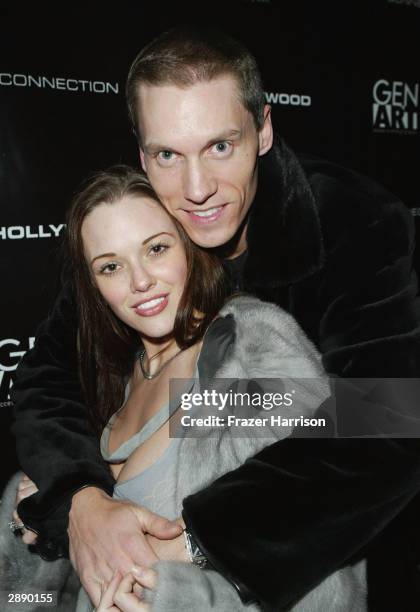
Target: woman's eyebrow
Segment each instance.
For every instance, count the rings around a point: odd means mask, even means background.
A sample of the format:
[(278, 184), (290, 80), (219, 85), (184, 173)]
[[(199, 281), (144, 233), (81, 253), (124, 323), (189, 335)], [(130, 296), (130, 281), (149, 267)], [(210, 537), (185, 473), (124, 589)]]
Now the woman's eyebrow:
[(169, 232), (159, 232), (145, 239), (142, 243), (143, 246), (158, 236), (163, 235), (167, 235), (173, 237), (173, 234)]
[(95, 260), (105, 257), (116, 257), (116, 254), (114, 253), (105, 253), (94, 257), (91, 261), (91, 263), (92, 265)]

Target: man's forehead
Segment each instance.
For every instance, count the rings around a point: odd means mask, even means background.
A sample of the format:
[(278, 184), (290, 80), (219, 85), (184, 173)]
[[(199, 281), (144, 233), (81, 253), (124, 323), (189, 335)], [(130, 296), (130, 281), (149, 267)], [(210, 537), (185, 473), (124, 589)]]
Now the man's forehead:
[(241, 135), (253, 123), (251, 114), (244, 107), (241, 100), (236, 80), (228, 74), (209, 81), (200, 81), (188, 87), (181, 87), (173, 84), (153, 85), (142, 84), (139, 88), (138, 109), (139, 126), (142, 136), (143, 147), (148, 147), (173, 141), (173, 147), (189, 143), (183, 142), (186, 138), (192, 145), (193, 141), (198, 145), (214, 138), (228, 138)]

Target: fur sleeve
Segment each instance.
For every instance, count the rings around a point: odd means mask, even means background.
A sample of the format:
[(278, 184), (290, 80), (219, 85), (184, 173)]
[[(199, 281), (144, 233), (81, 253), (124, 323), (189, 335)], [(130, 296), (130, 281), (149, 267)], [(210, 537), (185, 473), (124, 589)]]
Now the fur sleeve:
[[(191, 612), (217, 610), (217, 612), (243, 612), (244, 607), (235, 588), (218, 573), (210, 570), (201, 570), (188, 563), (168, 561), (160, 561), (154, 567), (158, 574), (158, 587), (156, 591), (145, 589), (145, 600), (152, 604), (152, 612)], [(249, 612), (260, 610), (256, 605), (250, 605), (245, 608)]]

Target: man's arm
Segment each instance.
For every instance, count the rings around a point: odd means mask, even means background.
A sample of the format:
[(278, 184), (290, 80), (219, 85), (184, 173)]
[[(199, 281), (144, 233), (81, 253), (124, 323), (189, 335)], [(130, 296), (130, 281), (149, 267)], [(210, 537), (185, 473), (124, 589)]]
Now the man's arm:
[[(217, 480), (207, 488), (185, 499), (183, 517), (187, 527), (214, 567), (235, 584), (244, 599), (256, 598), (267, 610), (277, 610), (292, 604), (328, 575), (351, 560), (414, 496), (420, 488), (420, 441), (416, 439), (338, 439), (320, 440), (288, 439), (266, 448), (239, 468)], [(383, 212), (382, 218), (354, 228), (330, 245), (329, 259), (320, 280), (318, 298), (322, 307), (319, 338), (325, 365), (330, 372), (349, 377), (416, 377), (420, 370), (420, 330), (414, 301), (418, 285), (412, 271), (413, 228), (409, 213), (399, 203), (391, 203)]]
[(43, 556), (53, 558), (67, 554), (68, 544), (66, 529), (72, 494), (86, 485), (93, 485), (109, 493), (113, 490), (114, 481), (107, 465), (100, 456), (98, 440), (89, 425), (86, 405), (83, 401), (77, 371), (76, 337), (77, 333), (77, 315), (73, 297), (69, 284), (65, 284), (50, 315), (39, 328), (34, 348), (26, 354), (18, 368), (12, 396), (15, 405), (13, 430), (16, 440), (18, 458), (23, 471), (36, 483), (40, 492), (21, 501), (18, 509), (19, 515), (25, 524), (39, 534), (37, 547)]

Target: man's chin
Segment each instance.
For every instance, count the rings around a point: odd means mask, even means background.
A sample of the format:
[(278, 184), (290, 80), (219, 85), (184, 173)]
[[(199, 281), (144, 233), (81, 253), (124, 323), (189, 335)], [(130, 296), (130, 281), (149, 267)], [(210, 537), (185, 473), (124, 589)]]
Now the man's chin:
[(222, 232), (210, 232), (206, 233), (193, 230), (188, 233), (191, 239), (196, 245), (206, 249), (216, 249), (228, 244), (232, 237), (234, 233)]

